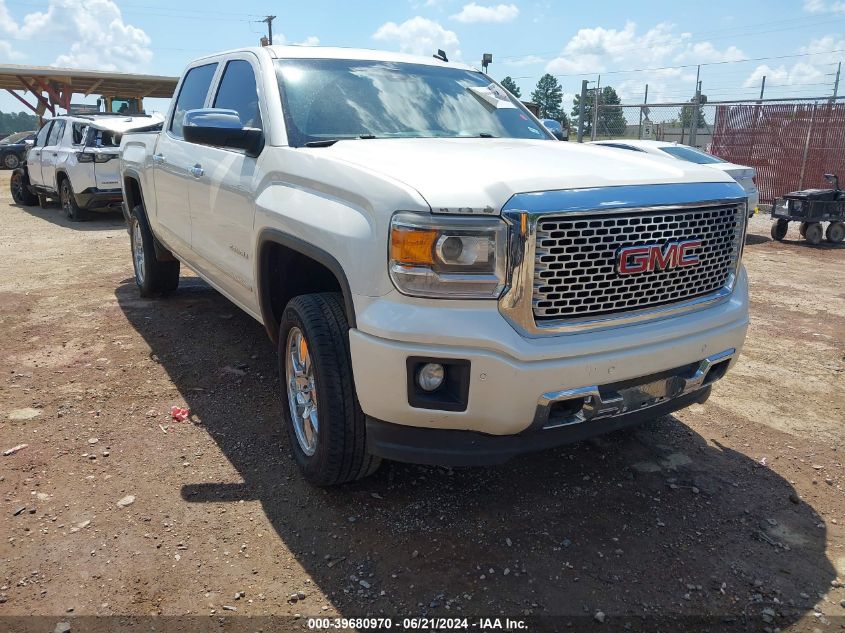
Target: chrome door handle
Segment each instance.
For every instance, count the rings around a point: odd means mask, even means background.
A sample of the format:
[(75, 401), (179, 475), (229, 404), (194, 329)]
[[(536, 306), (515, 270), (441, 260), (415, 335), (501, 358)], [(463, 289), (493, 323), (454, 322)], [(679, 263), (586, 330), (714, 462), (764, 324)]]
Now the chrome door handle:
[(197, 164), (196, 165), (192, 167), (189, 171), (195, 178), (199, 178), (203, 176), (204, 172), (201, 166), (202, 165)]
[(160, 164), (165, 162), (165, 157), (163, 154), (157, 153), (159, 154), (154, 154), (152, 157), (153, 162), (156, 163)]

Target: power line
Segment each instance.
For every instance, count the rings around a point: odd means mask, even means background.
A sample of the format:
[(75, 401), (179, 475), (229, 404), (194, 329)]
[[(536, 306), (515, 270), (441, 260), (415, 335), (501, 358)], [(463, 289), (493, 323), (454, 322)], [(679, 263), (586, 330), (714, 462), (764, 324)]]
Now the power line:
[[(845, 48), (808, 53), (754, 58), (749, 58), (737, 60), (729, 60), (714, 62), (706, 62), (698, 64), (687, 64), (672, 66), (668, 66), (622, 70), (601, 70), (601, 74), (623, 74), (645, 72), (651, 72), (665, 70), (675, 70), (689, 68), (694, 68), (698, 66), (713, 66), (764, 61), (796, 58), (841, 52), (845, 52)], [(554, 74), (553, 76), (560, 78), (589, 76), (596, 73), (576, 73)], [(511, 77), (514, 79), (532, 79), (538, 75)]]

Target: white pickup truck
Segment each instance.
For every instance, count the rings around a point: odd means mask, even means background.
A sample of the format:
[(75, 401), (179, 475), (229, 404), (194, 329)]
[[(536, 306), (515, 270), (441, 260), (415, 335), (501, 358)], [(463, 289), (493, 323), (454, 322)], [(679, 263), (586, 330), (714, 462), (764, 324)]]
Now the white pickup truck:
[(748, 326), (747, 278), (741, 263), (746, 223), (746, 192), (726, 174), (693, 164), (557, 141), (516, 99), (482, 73), (457, 62), (364, 50), (275, 46), (233, 51), (198, 59), (185, 70), (160, 133), (125, 133), (121, 148), (121, 176), (137, 286), (145, 297), (175, 291), (182, 262), (262, 324), (278, 349), (285, 426), (305, 478), (322, 486), (350, 481), (373, 472), (381, 458), (431, 464), (466, 465), (501, 462), (518, 454), (567, 443), (664, 415), (707, 398), (713, 385), (736, 360)]

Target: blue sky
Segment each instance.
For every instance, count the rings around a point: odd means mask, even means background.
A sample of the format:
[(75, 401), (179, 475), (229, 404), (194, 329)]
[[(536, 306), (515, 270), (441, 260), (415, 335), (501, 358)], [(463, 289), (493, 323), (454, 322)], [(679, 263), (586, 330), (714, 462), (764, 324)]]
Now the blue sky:
[[(679, 2), (618, 0), (587, 3), (523, 0), (508, 1), (424, 0), (361, 1), (321, 0), (275, 2), (244, 0), (238, 2), (138, 0), (0, 0), (0, 63), (66, 66), (177, 75), (192, 58), (224, 49), (257, 44), (267, 26), (257, 21), (267, 14), (275, 14), (274, 39), (278, 42), (376, 48), (430, 54), (441, 47), (451, 56), (477, 65), (484, 51), (494, 55), (489, 74), (499, 79), (507, 75), (514, 76), (526, 99), (544, 71), (560, 76), (567, 111), (582, 80), (602, 75), (602, 85), (613, 85), (626, 103), (641, 103), (645, 84), (649, 83), (649, 101), (686, 100), (693, 95), (697, 63), (702, 65), (703, 92), (712, 100), (758, 96), (761, 76), (767, 75), (766, 97), (831, 95), (837, 62), (845, 58), (845, 0), (799, 0)], [(20, 110), (18, 102), (4, 92), (0, 97), (0, 111)], [(167, 103), (158, 101), (147, 106), (163, 109)]]

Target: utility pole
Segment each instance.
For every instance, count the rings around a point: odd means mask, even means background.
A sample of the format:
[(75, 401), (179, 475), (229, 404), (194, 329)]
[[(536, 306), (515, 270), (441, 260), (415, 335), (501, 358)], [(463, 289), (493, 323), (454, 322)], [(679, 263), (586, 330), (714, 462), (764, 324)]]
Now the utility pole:
[(691, 126), (689, 138), (690, 142), (690, 146), (695, 147), (697, 131), (699, 120), (699, 112), (701, 93), (701, 83), (699, 79), (700, 75), (700, 64), (697, 69), (696, 84), (696, 88), (691, 119)]
[(760, 93), (760, 100), (762, 100), (764, 96), (764, 93), (766, 81), (766, 77), (765, 74), (762, 78)]
[(597, 136), (598, 111), (600, 100), (601, 77), (602, 76), (598, 75), (594, 98), (593, 117), (591, 133), (591, 140), (596, 140)]
[(833, 91), (833, 95), (831, 101), (833, 104), (836, 100), (838, 95), (838, 91), (841, 69), (841, 61), (840, 61), (837, 68), (834, 85)]
[(584, 124), (585, 106), (587, 95), (588, 80), (582, 80), (581, 93), (579, 103), (579, 112), (578, 121), (577, 140), (579, 143), (583, 143)]
[[(642, 139), (642, 133), (643, 111), (643, 106), (640, 107), (639, 118), (638, 135), (638, 139)], [(648, 94), (648, 84), (645, 84), (645, 90), (643, 104), (647, 104)]]
[(273, 44), (272, 25), (273, 20), (277, 17), (274, 15), (267, 15), (265, 19), (261, 21), (267, 24), (268, 30), (268, 44), (271, 45)]

